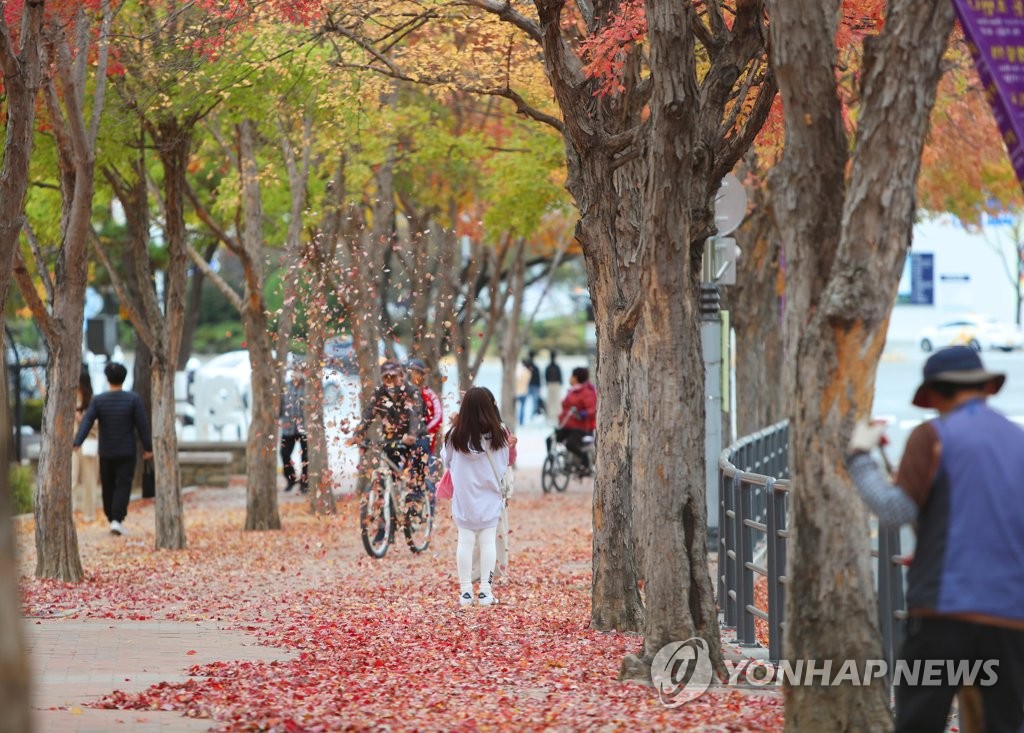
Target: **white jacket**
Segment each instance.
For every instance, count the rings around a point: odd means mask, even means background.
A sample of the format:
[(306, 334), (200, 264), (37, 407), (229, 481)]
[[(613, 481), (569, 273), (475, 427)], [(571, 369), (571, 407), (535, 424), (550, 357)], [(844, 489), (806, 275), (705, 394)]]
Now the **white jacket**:
[(478, 530), (497, 526), (502, 509), (502, 496), (496, 475), (503, 476), (509, 465), (509, 450), (507, 445), (499, 450), (489, 451), (489, 439), (485, 437), (483, 443), (492, 461), (488, 461), (488, 454), (477, 452), (463, 453), (454, 449), (450, 442), (445, 443), (442, 452), (442, 461), (451, 474), (453, 484), (452, 513), (456, 525), (463, 529)]

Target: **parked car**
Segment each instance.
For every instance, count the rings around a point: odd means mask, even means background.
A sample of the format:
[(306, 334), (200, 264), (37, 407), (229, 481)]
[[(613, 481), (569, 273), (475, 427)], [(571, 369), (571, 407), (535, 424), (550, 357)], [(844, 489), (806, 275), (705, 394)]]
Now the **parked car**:
[(953, 345), (967, 345), (977, 351), (984, 349), (997, 349), (1005, 351), (1012, 351), (1024, 347), (1024, 334), (1018, 326), (1000, 321), (992, 317), (975, 315), (965, 315), (925, 329), (921, 332), (919, 343), (922, 350), (926, 352)]

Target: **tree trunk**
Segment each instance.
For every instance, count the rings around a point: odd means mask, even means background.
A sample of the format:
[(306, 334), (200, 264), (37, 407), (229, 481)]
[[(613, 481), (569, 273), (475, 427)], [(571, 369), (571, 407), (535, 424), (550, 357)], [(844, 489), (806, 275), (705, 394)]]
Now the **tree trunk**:
[[(324, 414), (323, 357), (325, 337), (323, 319), (314, 318), (309, 322), (308, 337), (308, 365), (305, 392), (305, 422), (308, 444), (308, 471), (311, 509), (314, 514), (323, 515), (334, 514), (337, 510), (333, 491), (335, 482), (329, 465)], [(318, 301), (324, 302), (322, 273), (317, 279)], [(317, 267), (319, 272), (322, 265), (318, 260)]]
[[(16, 556), (16, 546), (11, 518), (12, 505), (7, 469), (10, 465), (7, 441), (0, 444), (0, 465), (5, 469), (0, 472), (0, 708), (5, 712), (0, 718), (0, 733), (32, 733), (31, 693), (31, 679), (23, 632), (23, 620), (20, 610)], [(0, 410), (0, 434), (10, 435), (10, 426), (8, 410)], [(7, 380), (0, 378), (0, 405), (8, 405)], [(4, 338), (0, 333), (0, 346), (4, 346)]]
[[(160, 330), (153, 361), (152, 385), (154, 413), (152, 423), (159, 436), (154, 433), (154, 458), (161, 484), (156, 501), (156, 548), (161, 549), (183, 549), (186, 545), (176, 431), (174, 381), (182, 341), (188, 259), (188, 233), (185, 222), (185, 198), (187, 169), (191, 146), (191, 128), (170, 117), (160, 127), (158, 149), (164, 172), (166, 234), (168, 259), (165, 274), (164, 311), (152, 314), (151, 327)], [(147, 287), (149, 282), (139, 282), (139, 287)], [(146, 179), (140, 169), (140, 182)], [(150, 267), (147, 257), (145, 264), (147, 272)], [(136, 256), (145, 255), (141, 250)]]
[(175, 426), (174, 368), (168, 368), (169, 362), (154, 360), (151, 376), (154, 410), (152, 417), (154, 464), (156, 480), (155, 516), (156, 526), (156, 549), (183, 549), (187, 546), (184, 528), (180, 473), (177, 457), (177, 442)]
[(273, 352), (272, 338), (263, 293), (263, 214), (255, 150), (253, 124), (249, 119), (239, 124), (239, 161), (242, 185), (244, 215), (242, 240), (244, 251), (243, 264), (245, 269), (246, 289), (242, 317), (251, 362), (252, 414), (247, 443), (247, 497), (246, 530), (281, 529), (277, 498), (277, 418), (280, 395), (278, 362)]
[(615, 253), (608, 245), (599, 246), (584, 233), (584, 250), (587, 255), (590, 287), (597, 329), (597, 366), (595, 380), (599, 392), (597, 466), (593, 498), (593, 532), (591, 608), (591, 627), (600, 630), (640, 631), (643, 627), (643, 609), (640, 593), (639, 559), (635, 551), (632, 492), (632, 432), (628, 423), (634, 395), (629, 379), (631, 366), (630, 351), (614, 341), (616, 335), (611, 327), (613, 312), (609, 305), (615, 301), (612, 268), (594, 263), (595, 252)]
[(735, 364), (736, 414), (737, 437), (748, 435), (784, 419), (789, 414), (784, 390), (780, 389), (784, 359), (782, 344), (782, 316), (780, 292), (781, 262), (781, 243), (771, 213), (766, 188), (759, 187), (752, 191), (754, 202), (753, 210), (735, 236), (743, 252), (737, 262), (737, 284), (723, 288), (723, 307), (729, 310), (731, 324), (736, 336)]
[(6, 41), (10, 36), (6, 17), (0, 18), (4, 31), (4, 41), (0, 41), (0, 67), (3, 73), (3, 83), (5, 95), (6, 128), (0, 180), (0, 273), (0, 303), (6, 303), (11, 279), (11, 266), (25, 220), (24, 213), (24, 201), (29, 182), (29, 166), (35, 130), (35, 116), (38, 94), (42, 81), (41, 33), (43, 21), (43, 3), (25, 5), (26, 12), (21, 29), (21, 52), (16, 56)]
[[(184, 371), (192, 354), (194, 337), (199, 318), (203, 285), (205, 279), (202, 271), (195, 267), (190, 278), (182, 335), (182, 343), (177, 362), (177, 371)], [(219, 243), (214, 241), (206, 246), (203, 256), (207, 263), (211, 261)]]
[[(515, 245), (511, 267), (511, 276), (508, 287), (512, 294), (512, 307), (505, 315), (505, 325), (501, 351), (502, 371), (502, 378), (500, 400), (501, 412), (507, 424), (513, 426), (518, 425), (516, 382), (516, 376), (521, 358), (522, 341), (520, 324), (522, 312), (525, 275), (525, 242), (521, 237)], [(498, 263), (499, 268), (504, 263)]]
[[(56, 338), (48, 343), (50, 356), (47, 371), (47, 390), (43, 419), (44, 432), (48, 438), (41, 443), (34, 511), (37, 558), (35, 576), (73, 582), (81, 581), (83, 575), (72, 511), (71, 490), (71, 447), (75, 434), (75, 399), (81, 367), (81, 343), (85, 282), (85, 251), (74, 254), (81, 258), (75, 274), (64, 279), (55, 293), (54, 317)], [(81, 232), (80, 242), (84, 251), (85, 232)], [(78, 248), (69, 241), (64, 248)]]
[(640, 661), (644, 679), (650, 679), (649, 662), (663, 645), (698, 636), (707, 641), (713, 665), (721, 667), (721, 648), (715, 600), (707, 560), (706, 460), (704, 442), (705, 386), (699, 319), (701, 262), (704, 240), (694, 230), (706, 231), (705, 221), (694, 221), (694, 211), (706, 218), (709, 183), (714, 176), (708, 156), (699, 155), (696, 78), (691, 67), (694, 58), (693, 39), (688, 33), (694, 11), (671, 3), (649, 3), (647, 12), (654, 85), (651, 103), (652, 134), (646, 162), (645, 214), (641, 230), (642, 299), (636, 333), (633, 339), (634, 370), (630, 389), (644, 398), (634, 405), (630, 417), (633, 430), (633, 499), (642, 534), (645, 589), (644, 649), (640, 660), (625, 659), (622, 671), (629, 677), (634, 662)]
[[(36, 103), (41, 80), (41, 61), (39, 37), (43, 19), (43, 3), (27, 5), (27, 15), (21, 29), (21, 54), (16, 58), (8, 45), (0, 40), (0, 59), (6, 96), (6, 131), (0, 181), (0, 302), (6, 302), (11, 280), (13, 258), (24, 222), (24, 200), (29, 181), (28, 173), (33, 139)], [(9, 440), (0, 442), (0, 585), (0, 708), (5, 712), (0, 718), (0, 733), (32, 733), (30, 672), (24, 642), (18, 590), (18, 575), (11, 510), (11, 500), (7, 469), (10, 465)], [(4, 436), (11, 436), (7, 378), (0, 380), (0, 403), (4, 408), (0, 414), (0, 430)], [(9, 37), (6, 17), (0, 17), (5, 37)], [(0, 345), (6, 355), (5, 340), (0, 332)]]
[[(853, 420), (870, 415), (875, 375), (912, 228), (916, 180), (942, 56), (954, 17), (951, 4), (900, 0), (890, 3), (882, 34), (865, 42), (863, 86), (852, 170), (846, 163), (848, 144), (835, 87), (833, 42), (839, 2), (824, 6), (816, 0), (772, 3), (772, 58), (785, 104), (786, 149), (772, 176), (773, 205), (784, 246), (786, 265), (785, 343), (792, 395), (789, 455), (794, 486), (789, 505), (791, 527), (784, 653), (786, 659), (868, 660), (881, 657), (865, 509), (840, 465)], [(876, 731), (891, 726), (886, 686), (880, 681), (872, 685), (802, 685), (789, 688), (786, 707), (787, 730)]]

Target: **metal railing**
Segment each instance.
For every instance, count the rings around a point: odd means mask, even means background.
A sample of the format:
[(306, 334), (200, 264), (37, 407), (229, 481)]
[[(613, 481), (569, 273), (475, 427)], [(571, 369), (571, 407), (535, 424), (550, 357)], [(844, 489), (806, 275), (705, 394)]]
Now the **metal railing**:
[[(719, 461), (719, 481), (718, 602), (724, 617), (724, 625), (736, 629), (738, 644), (758, 647), (754, 619), (759, 618), (768, 623), (768, 659), (775, 663), (781, 659), (786, 585), (790, 582), (785, 574), (788, 536), (788, 498), (791, 487), (788, 460), (788, 421), (783, 421), (737, 441), (723, 451)], [(879, 528), (876, 573), (879, 622), (885, 652), (891, 668), (895, 651), (901, 643), (901, 627), (896, 621), (905, 615), (903, 579), (899, 528)], [(755, 578), (759, 574), (767, 579), (767, 609), (758, 607), (755, 598)]]

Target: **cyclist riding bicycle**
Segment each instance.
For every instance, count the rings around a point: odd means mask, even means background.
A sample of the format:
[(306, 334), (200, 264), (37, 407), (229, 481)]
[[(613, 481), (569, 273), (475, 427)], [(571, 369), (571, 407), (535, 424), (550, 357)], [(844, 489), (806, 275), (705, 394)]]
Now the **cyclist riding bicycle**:
[[(555, 431), (554, 438), (565, 446), (576, 458), (584, 473), (589, 473), (591, 469), (587, 453), (583, 451), (584, 439), (593, 435), (596, 428), (597, 395), (595, 386), (589, 381), (589, 370), (584, 367), (578, 367), (572, 370), (569, 389), (562, 403), (562, 408), (559, 418), (559, 428)], [(551, 437), (547, 441), (548, 450), (551, 451)]]
[(393, 361), (385, 361), (381, 366), (381, 382), (374, 391), (369, 403), (362, 413), (361, 421), (345, 444), (349, 446), (362, 443), (370, 426), (376, 419), (380, 419), (385, 454), (408, 475), (410, 486), (414, 494), (421, 494), (424, 479), (421, 461), (417, 461), (413, 451), (421, 431), (421, 423), (424, 410), (419, 390), (407, 382), (401, 365)]

